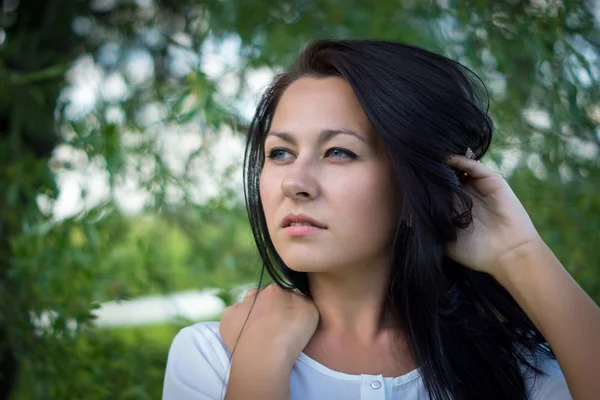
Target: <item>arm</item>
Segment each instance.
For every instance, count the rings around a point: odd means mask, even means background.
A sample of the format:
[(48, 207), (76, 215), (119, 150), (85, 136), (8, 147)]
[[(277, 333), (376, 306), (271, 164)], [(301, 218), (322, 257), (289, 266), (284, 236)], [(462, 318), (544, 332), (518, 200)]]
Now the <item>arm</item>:
[(517, 249), (501, 259), (500, 266), (492, 276), (510, 293), (531, 319), (546, 339), (554, 352), (560, 365), (573, 398), (577, 400), (589, 400), (600, 399), (600, 380), (598, 374), (600, 370), (600, 309), (567, 272), (541, 238), (525, 248)]
[[(280, 350), (284, 347), (271, 344), (266, 348), (254, 345), (260, 341), (252, 341), (253, 338), (242, 335), (237, 348), (234, 352), (229, 380), (225, 400), (257, 399), (272, 400), (281, 400), (290, 399), (290, 375), (294, 361), (284, 352)], [(248, 339), (244, 343), (243, 339)]]
[(460, 231), (456, 240), (446, 245), (446, 253), (456, 261), (470, 268), (491, 274), (514, 298), (544, 336), (554, 352), (565, 377), (570, 392), (576, 400), (587, 400), (600, 399), (600, 380), (597, 375), (600, 368), (600, 310), (568, 273), (540, 237), (525, 209), (506, 181), (483, 164), (464, 156), (459, 155), (449, 157), (447, 164), (464, 171), (468, 174), (461, 178), (460, 186), (473, 200), (473, 222), (469, 229)]

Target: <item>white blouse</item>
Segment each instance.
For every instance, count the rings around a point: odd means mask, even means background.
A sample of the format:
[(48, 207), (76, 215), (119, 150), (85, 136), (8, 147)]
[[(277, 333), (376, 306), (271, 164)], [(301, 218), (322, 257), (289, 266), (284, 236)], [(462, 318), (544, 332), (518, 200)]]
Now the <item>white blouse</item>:
[[(227, 383), (229, 379), (230, 353), (222, 341), (219, 331), (219, 322), (201, 322), (182, 329), (174, 339), (169, 352), (163, 390), (162, 400), (223, 400)], [(418, 368), (404, 375), (397, 377), (384, 377), (380, 375), (351, 375), (331, 370), (301, 352), (293, 367), (290, 377), (291, 400), (333, 400), (337, 399), (352, 400), (424, 400), (429, 399)], [(542, 367), (549, 376), (526, 377), (527, 388), (533, 390), (530, 400), (568, 400), (572, 399), (560, 367), (553, 359)]]

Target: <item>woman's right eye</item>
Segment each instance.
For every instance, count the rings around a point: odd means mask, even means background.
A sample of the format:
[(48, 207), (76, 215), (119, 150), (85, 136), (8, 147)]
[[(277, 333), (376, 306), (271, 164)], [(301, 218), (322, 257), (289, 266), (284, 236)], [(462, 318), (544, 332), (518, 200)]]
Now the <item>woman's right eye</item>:
[(275, 161), (280, 161), (284, 159), (284, 154), (290, 152), (286, 149), (280, 148), (276, 148), (271, 150), (267, 156), (267, 158), (268, 158)]

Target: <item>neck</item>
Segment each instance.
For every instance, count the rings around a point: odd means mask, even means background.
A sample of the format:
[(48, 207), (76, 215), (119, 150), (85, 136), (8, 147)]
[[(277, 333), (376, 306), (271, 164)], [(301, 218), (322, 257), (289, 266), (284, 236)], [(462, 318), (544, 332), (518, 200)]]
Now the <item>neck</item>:
[(357, 268), (353, 269), (345, 268), (341, 271), (307, 273), (312, 298), (319, 309), (320, 319), (316, 334), (323, 336), (334, 337), (358, 341), (362, 343), (371, 343), (379, 341), (381, 337), (390, 332), (394, 325), (387, 304), (389, 276), (387, 265), (383, 264), (379, 267)]

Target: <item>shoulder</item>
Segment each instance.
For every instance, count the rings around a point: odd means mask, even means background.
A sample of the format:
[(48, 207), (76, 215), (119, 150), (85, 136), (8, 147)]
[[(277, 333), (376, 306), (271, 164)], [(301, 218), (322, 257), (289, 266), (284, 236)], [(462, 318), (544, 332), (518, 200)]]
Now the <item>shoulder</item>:
[(169, 353), (169, 357), (175, 357), (180, 354), (188, 356), (192, 353), (201, 353), (205, 358), (213, 363), (219, 364), (224, 368), (229, 362), (229, 352), (223, 342), (219, 332), (220, 322), (212, 322), (200, 322), (181, 329), (174, 338)]
[(228, 370), (230, 354), (226, 347), (223, 343), (219, 331), (220, 322), (201, 322), (184, 328), (179, 331), (173, 340), (169, 350), (163, 389), (163, 400), (206, 399), (216, 399), (221, 397), (221, 393), (228, 380)]
[(536, 364), (538, 368), (542, 370), (544, 374), (539, 374), (529, 373), (525, 375), (525, 379), (527, 387), (530, 391), (530, 399), (535, 400), (570, 400), (572, 399), (563, 373), (557, 360), (547, 359)]

